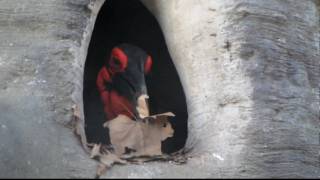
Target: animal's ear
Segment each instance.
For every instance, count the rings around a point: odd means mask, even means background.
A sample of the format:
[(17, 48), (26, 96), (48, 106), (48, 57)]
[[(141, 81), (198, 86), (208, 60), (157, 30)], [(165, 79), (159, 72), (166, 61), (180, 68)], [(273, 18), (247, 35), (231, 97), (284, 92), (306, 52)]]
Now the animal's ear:
[(145, 60), (144, 70), (145, 74), (147, 74), (151, 71), (152, 63), (152, 59), (150, 55), (148, 55), (147, 58), (146, 62)]
[(123, 51), (123, 50), (117, 47), (116, 47), (112, 49), (110, 61), (109, 63), (110, 67), (113, 72), (123, 72), (126, 68), (128, 64), (128, 58), (124, 52)]

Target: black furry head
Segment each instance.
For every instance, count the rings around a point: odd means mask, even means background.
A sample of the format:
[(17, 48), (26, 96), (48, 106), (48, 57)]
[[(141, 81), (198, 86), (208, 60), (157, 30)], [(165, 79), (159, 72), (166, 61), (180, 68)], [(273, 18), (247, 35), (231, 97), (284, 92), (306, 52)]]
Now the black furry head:
[(145, 75), (149, 72), (151, 68), (152, 62), (151, 56), (148, 55), (145, 51), (138, 47), (133, 45), (127, 44), (121, 44), (115, 47), (114, 47), (111, 53), (110, 59), (108, 61), (107, 65), (112, 74), (112, 88), (117, 91), (120, 95), (125, 96), (128, 100), (132, 101), (136, 101), (139, 96), (143, 94), (147, 94), (147, 91), (145, 79)]

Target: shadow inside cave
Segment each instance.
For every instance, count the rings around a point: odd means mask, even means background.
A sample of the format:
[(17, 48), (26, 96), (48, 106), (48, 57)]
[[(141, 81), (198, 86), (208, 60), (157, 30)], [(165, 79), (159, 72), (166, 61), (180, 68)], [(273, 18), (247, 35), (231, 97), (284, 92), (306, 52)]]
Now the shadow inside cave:
[(136, 45), (143, 49), (153, 57), (153, 65), (151, 73), (146, 78), (147, 88), (149, 97), (150, 113), (154, 114), (172, 111), (176, 116), (170, 119), (170, 121), (175, 131), (174, 136), (164, 141), (162, 146), (163, 152), (168, 153), (176, 151), (184, 147), (187, 137), (187, 121), (188, 117), (186, 101), (179, 77), (169, 54), (161, 29), (153, 15), (146, 9), (140, 1), (136, 0), (109, 0), (104, 3), (98, 15), (92, 35), (89, 47), (85, 66), (84, 77), (84, 89), (83, 94), (85, 121), (85, 127), (87, 138), (89, 143), (109, 143), (107, 132), (102, 126), (105, 121), (102, 102), (100, 100), (98, 91), (96, 87), (96, 80), (98, 72), (110, 55), (110, 52), (113, 47), (121, 43), (128, 43)]

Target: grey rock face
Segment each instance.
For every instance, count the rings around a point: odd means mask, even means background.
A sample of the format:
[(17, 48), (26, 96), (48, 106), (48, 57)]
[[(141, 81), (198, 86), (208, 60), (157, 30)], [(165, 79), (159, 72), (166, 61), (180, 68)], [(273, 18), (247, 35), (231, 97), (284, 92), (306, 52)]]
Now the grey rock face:
[[(152, 1), (142, 1), (157, 18), (164, 32), (169, 49), (180, 76), (187, 97), (189, 116), (189, 135), (187, 147), (193, 147), (192, 157), (186, 165), (179, 166), (168, 163), (150, 163), (142, 165), (131, 165), (113, 168), (105, 177), (153, 178), (180, 177), (320, 177), (319, 150), (319, 72), (320, 68), (319, 27), (319, 8), (314, 1), (283, 0), (255, 1), (242, 0), (214, 1), (177, 0), (173, 1), (156, 0)], [(71, 119), (73, 104), (82, 105), (82, 80), (85, 57), (96, 15), (103, 0), (47, 0), (0, 0), (0, 173), (0, 177), (94, 177), (96, 163), (85, 154), (76, 138), (67, 126)]]
[(65, 127), (71, 119), (71, 108), (73, 104), (81, 104), (82, 86), (82, 74), (86, 52), (95, 17), (103, 1), (75, 0), (68, 1), (10, 0), (0, 1), (0, 83), (0, 122), (1, 126), (0, 135), (0, 171), (1, 177), (86, 177), (94, 175), (94, 171), (85, 170), (95, 168), (95, 161), (90, 161), (79, 145), (71, 130)]
[(170, 3), (163, 1), (144, 1), (150, 10), (154, 12), (163, 29), (165, 33), (169, 48), (181, 77), (186, 92), (190, 120), (189, 129), (189, 146), (194, 144), (195, 150), (208, 160), (211, 154), (213, 159), (204, 163), (199, 169), (207, 169), (207, 176), (203, 172), (202, 177), (319, 177), (319, 93), (319, 73), (320, 69), (319, 38), (319, 12), (314, 1), (234, 1), (175, 1)]

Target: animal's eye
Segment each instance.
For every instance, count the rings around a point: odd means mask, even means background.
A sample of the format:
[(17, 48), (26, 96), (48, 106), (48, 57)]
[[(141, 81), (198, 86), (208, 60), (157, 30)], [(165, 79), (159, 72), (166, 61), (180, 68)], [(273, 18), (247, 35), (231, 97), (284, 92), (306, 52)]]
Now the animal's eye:
[(163, 125), (164, 129), (167, 125), (167, 123), (164, 123)]
[(152, 64), (152, 60), (151, 56), (148, 56), (144, 66), (144, 70), (145, 74), (148, 74), (151, 70)]
[(116, 48), (113, 49), (111, 53), (110, 66), (111, 69), (115, 72), (123, 72), (127, 66), (128, 64), (128, 59), (126, 55), (121, 49), (116, 47)]
[(114, 61), (114, 65), (119, 66), (121, 65), (121, 63), (119, 59), (115, 58), (112, 60)]

